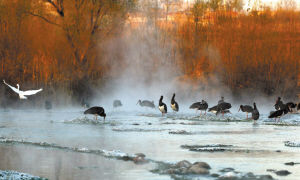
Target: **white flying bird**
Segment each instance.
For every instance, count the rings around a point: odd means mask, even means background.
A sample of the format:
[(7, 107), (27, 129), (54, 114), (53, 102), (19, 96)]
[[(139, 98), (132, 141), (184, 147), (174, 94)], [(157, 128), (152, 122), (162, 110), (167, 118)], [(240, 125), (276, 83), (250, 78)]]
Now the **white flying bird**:
[(6, 80), (3, 80), (4, 84), (5, 84), (9, 87), (15, 92), (18, 94), (19, 94), (20, 99), (27, 99), (27, 97), (25, 96), (33, 95), (41, 91), (42, 91), (42, 89), (34, 90), (23, 91), (19, 90), (19, 84), (17, 84), (17, 88), (16, 88), (12, 86), (11, 86), (4, 81)]

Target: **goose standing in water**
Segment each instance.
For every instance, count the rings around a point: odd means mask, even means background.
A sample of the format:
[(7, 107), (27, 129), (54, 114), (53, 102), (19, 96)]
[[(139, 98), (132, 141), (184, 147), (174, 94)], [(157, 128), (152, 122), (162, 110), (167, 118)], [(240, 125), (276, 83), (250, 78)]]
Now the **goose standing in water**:
[(282, 101), (281, 102), (281, 97), (278, 97), (274, 106), (276, 110), (284, 109), (284, 105)]
[(252, 106), (248, 105), (240, 105), (240, 107), (238, 111), (238, 113), (241, 109), (242, 112), (246, 112), (247, 118), (248, 120), (248, 113), (252, 113), (253, 109)]
[(177, 102), (175, 100), (175, 93), (174, 93), (171, 100), (171, 108), (172, 108), (174, 112), (178, 112), (179, 111), (179, 107)]
[(142, 107), (146, 107), (155, 108), (155, 106), (154, 101), (144, 100), (142, 101), (140, 100), (136, 103), (138, 104)]
[(276, 120), (278, 117), (278, 123), (279, 122), (281, 117), (289, 112), (289, 109), (286, 105), (284, 108), (279, 110), (270, 112), (270, 116), (269, 114), (268, 118), (275, 118), (275, 122), (277, 122)]
[(217, 105), (218, 109), (218, 112), (215, 114), (222, 113), (222, 116), (223, 118), (225, 113), (230, 113), (229, 109), (232, 107), (230, 103), (224, 102), (222, 103), (221, 103)]
[(288, 102), (287, 104), (286, 102), (286, 107), (287, 105), (290, 110), (290, 112), (295, 112), (297, 107), (297, 104), (296, 104), (292, 102)]
[(161, 111), (162, 115), (163, 116), (166, 112), (167, 114), (167, 108), (166, 104), (162, 102), (163, 98), (163, 96), (161, 96), (159, 102), (159, 110)]
[[(221, 113), (222, 113), (222, 116), (224, 116), (224, 114), (228, 113), (232, 113), (229, 111), (229, 107), (228, 109), (225, 109), (224, 106), (222, 110), (219, 106), (220, 105), (216, 105), (208, 109), (208, 113), (209, 112), (213, 113), (217, 115)], [(228, 108), (229, 106), (229, 104), (231, 108), (231, 105), (228, 103), (227, 104)]]
[(258, 120), (260, 115), (258, 110), (256, 106), (256, 104), (254, 101), (253, 105), (254, 107), (252, 113), (252, 120), (253, 118), (255, 124), (256, 120)]
[(119, 100), (114, 100), (113, 103), (113, 108), (121, 107), (122, 105), (121, 101)]
[(37, 90), (31, 90), (23, 91), (19, 89), (19, 84), (17, 84), (17, 88), (16, 88), (12, 86), (11, 86), (4, 81), (6, 80), (3, 80), (4, 84), (5, 84), (9, 87), (15, 92), (18, 94), (20, 99), (27, 99), (27, 97), (25, 96), (33, 95), (43, 90), (42, 88)]
[(90, 114), (95, 115), (96, 121), (97, 119), (97, 115), (98, 115), (104, 118), (104, 123), (105, 121), (106, 115), (105, 111), (103, 107), (93, 106), (95, 107), (92, 107), (88, 109), (85, 111), (84, 110), (84, 114)]
[(206, 110), (208, 109), (208, 103), (206, 101), (202, 100), (201, 102), (197, 102), (192, 104), (189, 108), (192, 109), (196, 109), (196, 113), (199, 109), (201, 113), (199, 114), (202, 114), (202, 110), (204, 110), (205, 112), (205, 116), (206, 114)]

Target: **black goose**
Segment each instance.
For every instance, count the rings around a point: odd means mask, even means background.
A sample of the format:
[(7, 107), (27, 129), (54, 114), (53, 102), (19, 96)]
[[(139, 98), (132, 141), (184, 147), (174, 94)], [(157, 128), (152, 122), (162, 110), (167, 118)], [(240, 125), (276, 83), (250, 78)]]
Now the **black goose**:
[(146, 107), (155, 108), (154, 101), (144, 100), (142, 101), (140, 100), (136, 103), (138, 104), (142, 107)]
[(213, 112), (211, 113), (217, 114), (218, 110), (218, 105), (217, 105), (215, 106), (214, 106), (208, 109), (208, 112)]
[(192, 103), (194, 104), (190, 105), (189, 109), (195, 109), (197, 113), (197, 111), (198, 109), (201, 104), (201, 102), (195, 102), (197, 103)]
[(163, 98), (163, 96), (161, 96), (159, 102), (159, 110), (161, 111), (162, 115), (163, 116), (166, 112), (167, 114), (167, 108), (166, 104), (162, 102)]
[(93, 106), (95, 107), (92, 107), (88, 109), (85, 111), (84, 110), (84, 114), (91, 114), (95, 115), (96, 121), (97, 119), (97, 115), (102, 116), (100, 117), (104, 117), (104, 122), (106, 117), (105, 111), (103, 107)]
[(287, 105), (291, 113), (292, 112), (295, 110), (296, 110), (297, 106), (298, 105), (292, 102), (288, 102), (287, 104), (286, 102), (286, 107)]
[(119, 100), (114, 100), (113, 103), (113, 107), (115, 108), (123, 106), (122, 105), (121, 101)]
[(227, 109), (230, 113), (229, 109), (232, 107), (230, 103), (224, 102), (219, 104), (218, 105), (218, 113), (216, 114), (221, 113), (222, 113), (222, 115), (223, 117), (226, 112), (227, 114)]
[(297, 106), (297, 111), (299, 111), (300, 109), (300, 101)]
[(254, 107), (252, 113), (252, 118), (254, 121), (258, 120), (260, 115), (258, 110), (256, 106), (256, 104), (254, 101), (253, 105)]
[(279, 118), (283, 116), (283, 115), (288, 113), (289, 111), (288, 107), (286, 105), (284, 108), (279, 110), (270, 112), (270, 114), (268, 118), (275, 118), (275, 122), (278, 117), (278, 121), (281, 119)]
[(274, 106), (276, 110), (279, 110), (284, 108), (284, 105), (282, 101), (281, 102), (281, 97), (278, 97)]
[(197, 102), (192, 104), (189, 108), (192, 109), (196, 109), (196, 111), (199, 110), (201, 111), (204, 110), (206, 114), (206, 110), (208, 109), (208, 103), (206, 101), (202, 100), (201, 102)]
[(242, 112), (246, 112), (247, 118), (248, 120), (248, 113), (252, 113), (253, 109), (252, 106), (248, 105), (240, 105), (240, 107), (238, 111), (238, 113), (241, 109)]
[(198, 111), (199, 109), (202, 115), (202, 111), (204, 110), (205, 111), (205, 115), (206, 115), (206, 111), (208, 108), (208, 103), (206, 101), (202, 100), (198, 107)]
[(179, 111), (179, 107), (177, 102), (175, 100), (175, 93), (174, 93), (171, 100), (171, 109), (172, 107), (173, 111), (178, 112)]
[[(230, 108), (226, 109), (222, 109), (218, 106), (220, 105), (215, 105), (217, 106), (214, 106), (208, 109), (208, 113), (209, 112), (213, 113), (217, 115), (221, 113), (222, 113), (223, 117), (224, 115), (224, 114), (228, 113), (232, 113), (228, 110)], [(230, 106), (231, 108), (231, 105)]]

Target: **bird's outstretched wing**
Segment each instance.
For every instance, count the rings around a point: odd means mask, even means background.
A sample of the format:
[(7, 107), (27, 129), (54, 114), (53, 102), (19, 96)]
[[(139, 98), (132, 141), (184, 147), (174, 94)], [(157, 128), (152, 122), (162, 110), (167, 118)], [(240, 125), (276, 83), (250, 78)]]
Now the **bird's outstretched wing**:
[(4, 84), (5, 84), (9, 87), (14, 91), (17, 93), (21, 92), (16, 88), (12, 86), (11, 86), (4, 81), (6, 80), (3, 80)]
[(32, 95), (37, 93), (43, 90), (44, 89), (39, 89), (37, 90), (32, 90), (24, 91), (21, 93), (25, 96)]

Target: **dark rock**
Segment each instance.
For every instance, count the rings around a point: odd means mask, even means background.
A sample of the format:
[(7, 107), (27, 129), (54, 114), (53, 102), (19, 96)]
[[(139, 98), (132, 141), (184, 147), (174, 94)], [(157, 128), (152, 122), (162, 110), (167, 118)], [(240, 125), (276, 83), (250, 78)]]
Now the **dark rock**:
[(188, 170), (187, 172), (194, 174), (209, 174), (209, 170), (204, 168), (199, 167), (201, 166), (196, 165), (192, 165)]
[(189, 132), (188, 132), (184, 130), (179, 130), (175, 131), (170, 131), (169, 134), (179, 134), (186, 135), (190, 135), (193, 133)]
[(299, 164), (300, 164), (300, 163), (290, 162), (284, 163), (286, 165), (293, 166)]
[(135, 123), (131, 124), (134, 125), (139, 125), (141, 124)]
[(281, 151), (282, 150), (277, 150), (274, 152), (276, 152), (280, 153)]
[(221, 175), (214, 173), (210, 175), (213, 177), (219, 177)]
[(263, 175), (259, 176), (261, 180), (273, 180), (273, 177), (270, 175)]
[(192, 165), (196, 165), (202, 168), (208, 169), (212, 169), (211, 168), (206, 162), (196, 162)]
[(192, 165), (189, 161), (185, 160), (182, 160), (182, 161), (177, 162), (174, 167), (176, 168), (180, 168), (185, 167), (183, 168), (188, 168)]
[(229, 172), (234, 171), (234, 168), (225, 168), (221, 170), (219, 171), (221, 172)]
[(286, 176), (292, 173), (286, 170), (278, 170), (280, 171), (276, 171), (275, 174), (279, 176)]
[(265, 171), (270, 172), (275, 172), (277, 170), (272, 169), (268, 169)]

